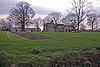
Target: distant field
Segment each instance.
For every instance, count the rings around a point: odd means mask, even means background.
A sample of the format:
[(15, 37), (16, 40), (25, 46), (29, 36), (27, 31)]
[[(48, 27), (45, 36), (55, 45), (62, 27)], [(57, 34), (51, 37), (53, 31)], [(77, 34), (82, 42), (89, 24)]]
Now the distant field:
[(45, 56), (49, 54), (50, 54), (54, 55), (52, 54), (66, 52), (76, 51), (87, 50), (87, 51), (92, 50), (96, 47), (100, 47), (100, 34), (99, 32), (95, 33), (97, 32), (93, 33), (90, 32), (86, 33), (75, 33), (59, 32), (38, 32), (28, 33), (31, 34), (37, 34), (47, 36), (48, 36), (52, 39), (44, 40), (26, 40), (15, 35), (15, 34), (8, 32), (0, 32), (0, 53), (2, 53), (2, 52), (6, 54), (6, 55), (10, 57), (11, 60), (19, 63), (20, 62), (26, 62), (30, 61), (35, 58), (39, 58), (44, 59), (42, 58), (49, 59)]

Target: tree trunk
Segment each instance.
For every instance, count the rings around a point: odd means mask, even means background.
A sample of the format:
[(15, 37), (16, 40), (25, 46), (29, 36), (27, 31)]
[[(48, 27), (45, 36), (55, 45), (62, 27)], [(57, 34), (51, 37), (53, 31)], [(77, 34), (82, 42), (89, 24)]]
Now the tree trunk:
[(37, 32), (39, 32), (39, 27), (37, 27)]
[(77, 32), (79, 32), (79, 21), (78, 24)]
[(55, 29), (55, 32), (57, 32), (57, 23), (54, 24), (56, 25), (54, 29)]
[(55, 32), (57, 32), (57, 26), (55, 26)]
[(93, 31), (93, 22), (92, 24), (92, 33)]
[(24, 21), (22, 22), (21, 31), (23, 31), (24, 33), (25, 29), (25, 22)]

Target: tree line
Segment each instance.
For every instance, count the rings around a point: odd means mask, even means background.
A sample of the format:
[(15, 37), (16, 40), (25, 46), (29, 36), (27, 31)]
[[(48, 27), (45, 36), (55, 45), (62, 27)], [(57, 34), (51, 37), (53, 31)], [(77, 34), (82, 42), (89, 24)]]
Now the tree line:
[[(72, 4), (72, 8), (68, 10), (67, 10), (65, 15), (62, 15), (61, 12), (58, 12), (54, 11), (50, 13), (43, 19), (41, 17), (37, 18), (34, 18), (35, 14), (36, 14), (34, 10), (32, 8), (30, 4), (24, 1), (20, 2), (14, 7), (9, 11), (9, 17), (5, 19), (1, 19), (0, 21), (0, 25), (4, 27), (4, 28), (9, 30), (12, 28), (10, 27), (16, 26), (16, 25), (21, 27), (21, 31), (25, 31), (25, 26), (30, 26), (31, 23), (32, 25), (33, 23), (34, 27), (39, 28), (42, 26), (43, 26), (44, 23), (50, 23), (51, 21), (55, 24), (64, 23), (62, 24), (68, 25), (72, 25), (75, 30), (76, 28), (79, 33), (80, 28), (85, 28), (87, 24), (89, 26), (91, 26), (93, 32), (94, 28), (98, 28), (100, 27), (99, 23), (100, 25), (100, 16), (98, 13), (97, 15), (95, 11), (93, 11), (92, 7), (92, 3), (87, 1), (88, 0), (74, 0), (70, 3)], [(56, 28), (55, 26), (55, 30), (56, 32)], [(86, 25), (84, 24), (86, 23)]]

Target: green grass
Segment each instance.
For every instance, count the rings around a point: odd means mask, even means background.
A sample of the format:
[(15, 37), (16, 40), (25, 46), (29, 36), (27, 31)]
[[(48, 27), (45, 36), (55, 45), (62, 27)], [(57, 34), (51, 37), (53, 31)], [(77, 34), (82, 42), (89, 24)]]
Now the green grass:
[[(89, 50), (95, 49), (93, 48), (97, 47), (100, 47), (100, 34), (99, 32), (91, 33), (92, 32), (84, 33), (75, 33), (59, 32), (38, 32), (28, 33), (31, 34), (37, 34), (47, 36), (48, 36), (52, 39), (44, 40), (26, 40), (16, 36), (15, 34), (8, 32), (0, 32), (0, 51), (1, 53), (5, 53), (8, 57), (9, 55), (10, 60), (14, 61), (15, 62), (25, 62), (25, 63), (32, 60), (33, 59), (39, 58), (43, 58), (48, 59), (48, 57), (46, 57), (46, 55), (51, 54), (61, 53), (73, 51)], [(38, 54), (34, 54), (34, 52), (32, 51), (36, 50), (40, 53)]]

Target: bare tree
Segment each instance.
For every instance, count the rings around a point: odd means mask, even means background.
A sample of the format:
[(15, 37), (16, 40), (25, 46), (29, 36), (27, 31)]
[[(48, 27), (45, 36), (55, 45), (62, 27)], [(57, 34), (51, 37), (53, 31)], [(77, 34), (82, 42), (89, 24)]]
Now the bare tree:
[(61, 13), (59, 12), (50, 12), (52, 13), (48, 14), (52, 20), (53, 20), (54, 24), (58, 24), (61, 17)]
[(6, 18), (6, 20), (7, 26), (6, 26), (8, 31), (11, 31), (12, 26), (13, 28), (13, 22), (9, 19), (11, 18)]
[(33, 22), (34, 26), (37, 28), (37, 32), (39, 32), (39, 30), (41, 27), (43, 21), (42, 18), (39, 17), (39, 18), (34, 19)]
[(51, 19), (50, 16), (46, 16), (43, 20), (43, 23), (50, 23)]
[(97, 20), (98, 16), (94, 13), (90, 14), (87, 16), (87, 25), (92, 27), (92, 32), (94, 28), (94, 24), (95, 26), (97, 24)]
[(43, 20), (43, 23), (51, 23), (51, 22), (55, 24), (55, 28), (54, 26), (55, 30), (56, 33), (56, 28), (58, 27), (56, 27), (59, 22), (60, 22), (61, 18), (61, 16), (62, 16), (60, 12), (52, 12), (46, 16)]
[(95, 24), (95, 28), (100, 28), (100, 15), (98, 15), (97, 22)]
[(81, 21), (82, 23), (88, 14), (89, 14), (90, 10), (90, 5), (91, 3), (87, 1), (89, 0), (73, 0), (72, 5), (73, 7), (70, 13), (75, 13), (76, 15), (76, 19), (78, 20), (76, 20), (78, 32), (79, 32), (79, 28)]
[(6, 31), (7, 27), (7, 23), (5, 19), (0, 19), (1, 30)]
[(9, 16), (15, 20), (17, 20), (17, 22), (21, 24), (21, 31), (25, 31), (25, 26), (30, 19), (34, 17), (35, 13), (33, 9), (32, 10), (31, 5), (24, 1), (21, 2), (20, 1), (17, 5), (16, 3), (16, 6), (11, 9), (9, 13), (11, 13), (8, 15), (11, 15)]
[(76, 18), (76, 14), (74, 13), (69, 13), (71, 14), (67, 14), (63, 19), (62, 17), (62, 22), (67, 25), (72, 25), (74, 29), (77, 27), (77, 22), (76, 24), (77, 19)]
[(12, 22), (11, 24), (8, 19), (2, 19), (1, 18), (0, 23), (1, 30), (8, 31), (10, 31), (12, 26)]
[[(53, 22), (56, 26), (60, 21), (61, 17), (61, 13), (59, 12), (51, 12), (51, 13), (47, 15), (50, 17), (51, 21), (49, 22)], [(56, 27), (55, 25), (55, 33), (56, 31), (57, 25)]]
[(61, 22), (66, 25), (69, 25), (70, 23), (68, 20), (68, 16), (64, 16), (61, 18)]

